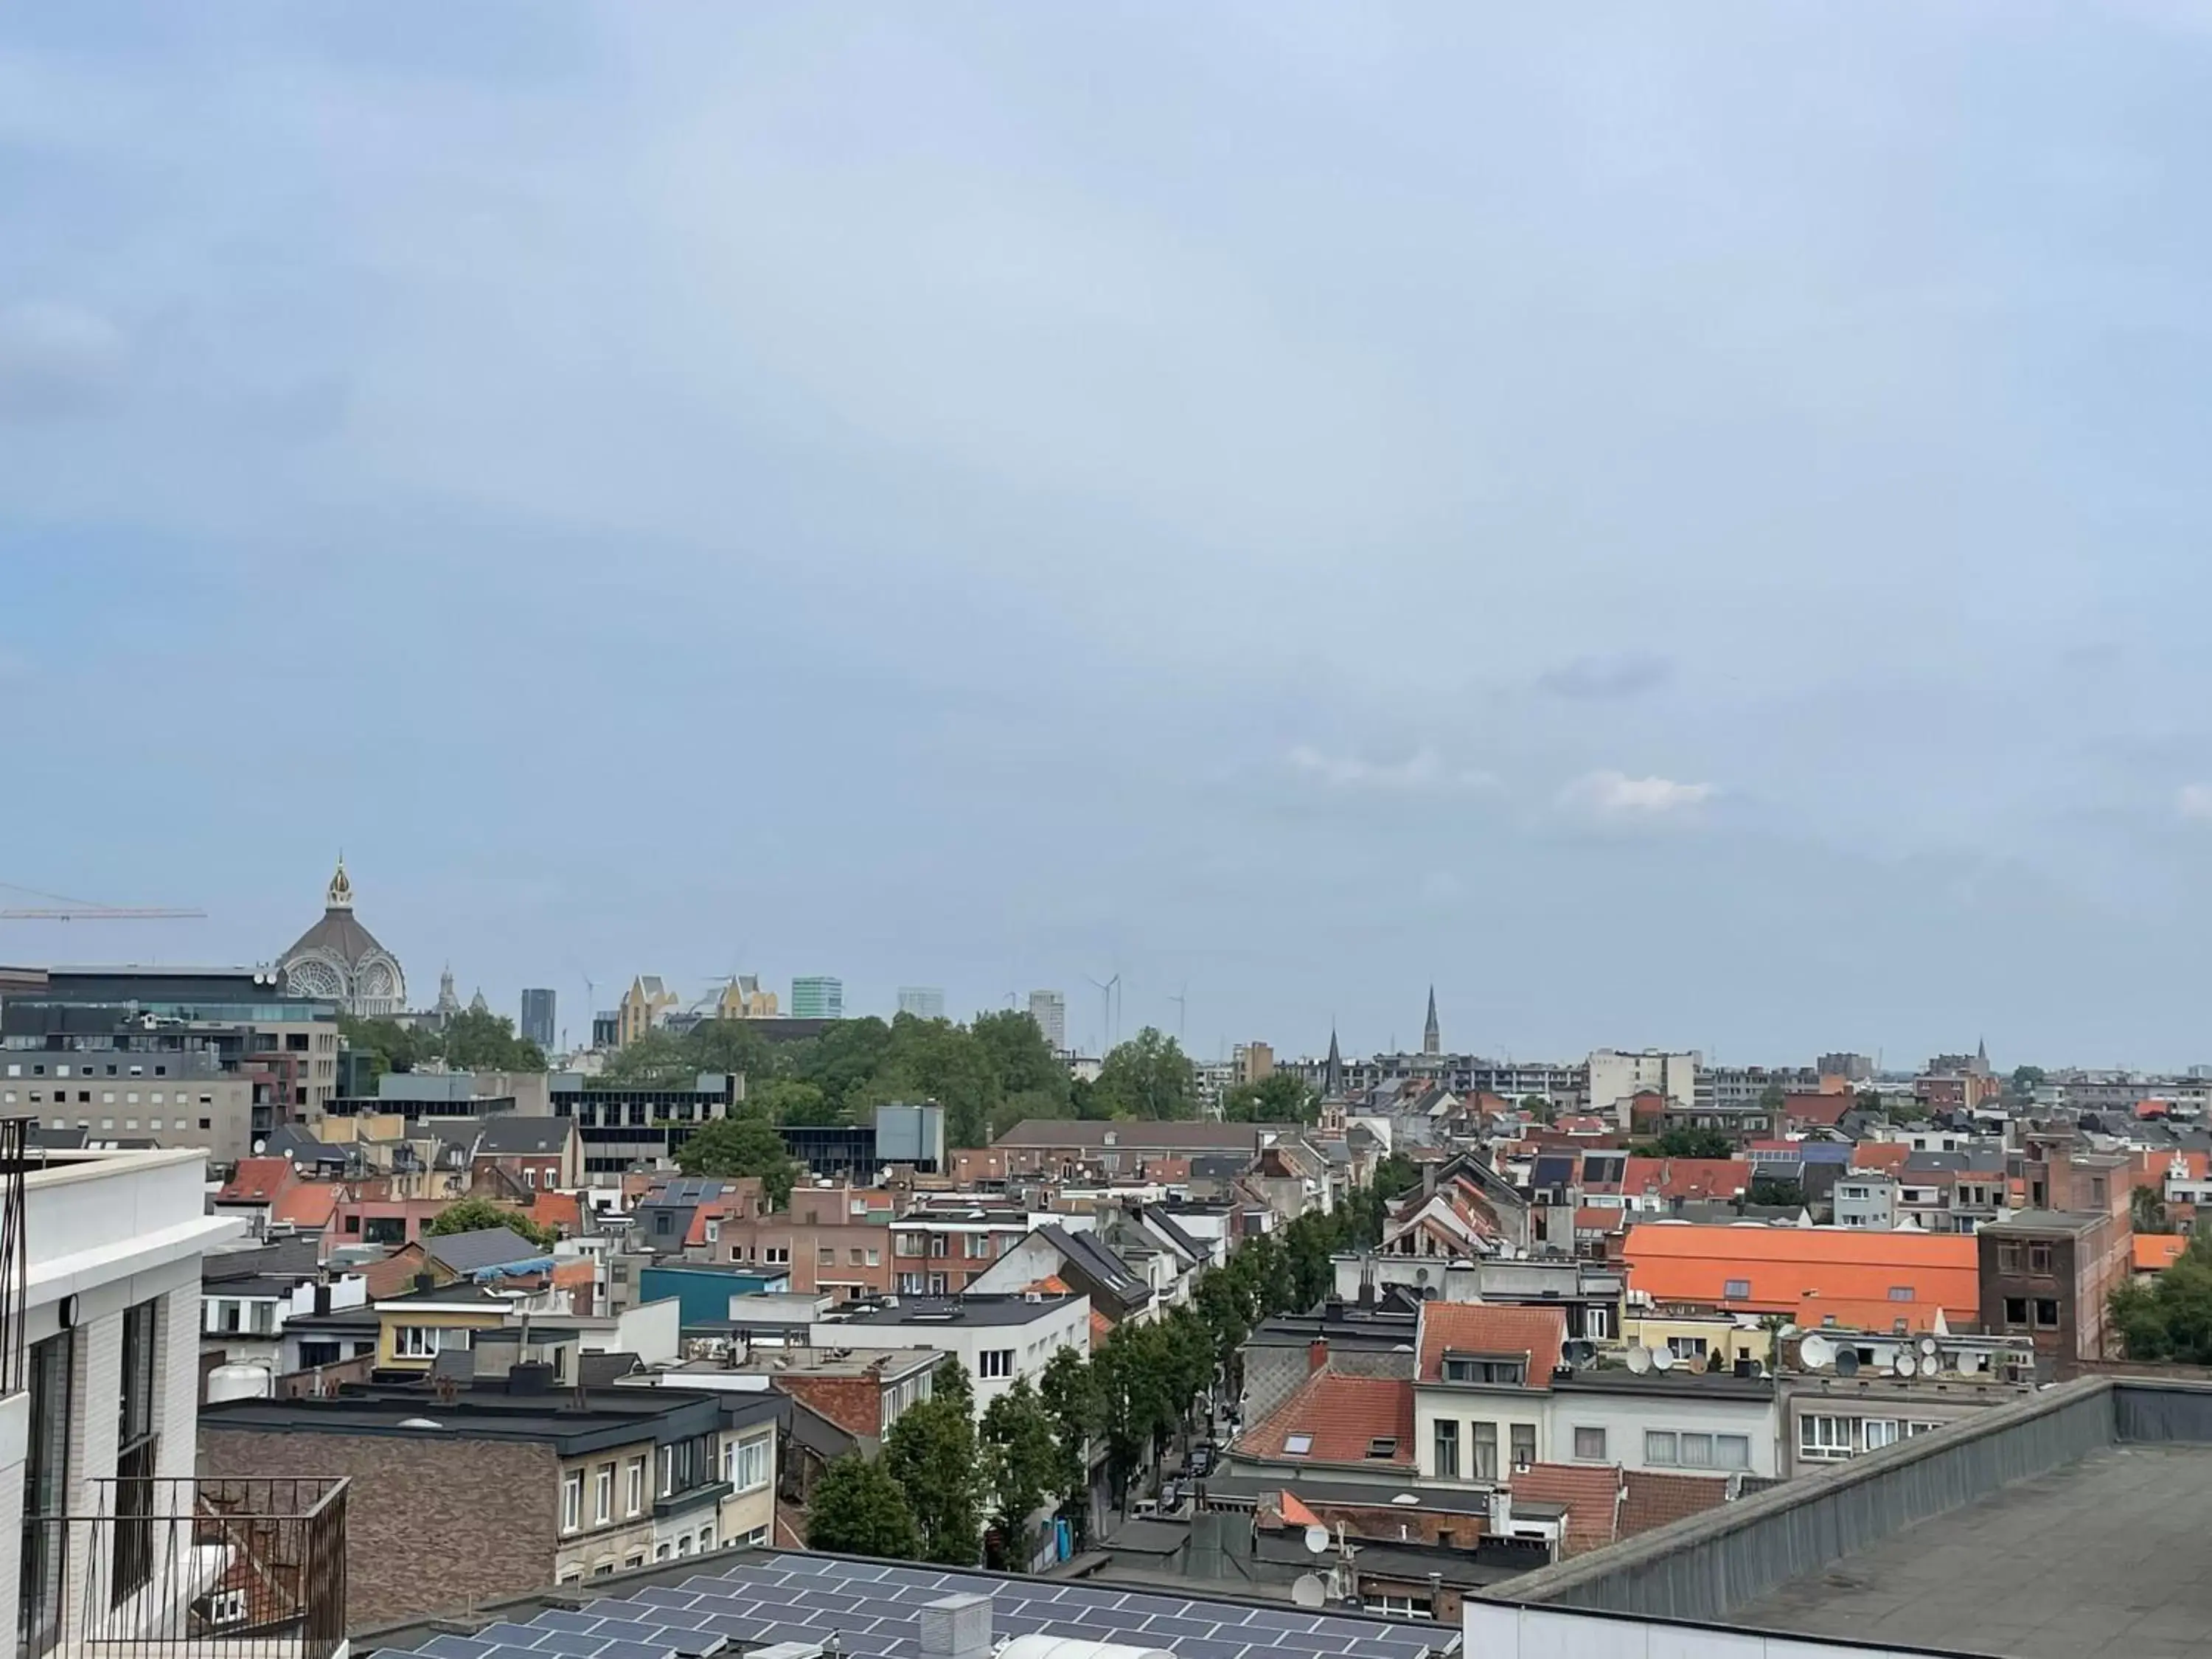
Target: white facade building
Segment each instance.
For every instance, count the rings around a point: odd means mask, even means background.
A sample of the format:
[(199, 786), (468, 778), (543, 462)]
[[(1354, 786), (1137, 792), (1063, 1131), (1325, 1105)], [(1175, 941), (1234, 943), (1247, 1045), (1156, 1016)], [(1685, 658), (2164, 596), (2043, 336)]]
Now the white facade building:
[(1695, 1107), (1700, 1057), (1696, 1052), (1619, 1051), (1607, 1048), (1592, 1051), (1588, 1060), (1588, 1099), (1590, 1111), (1615, 1119), (1622, 1127), (1630, 1127), (1632, 1099), (1639, 1092), (1652, 1091), (1665, 1096), (1672, 1106), (1686, 1110)]
[(883, 1305), (837, 1312), (811, 1325), (809, 1340), (815, 1347), (933, 1348), (956, 1357), (972, 1378), (977, 1416), (1021, 1378), (1036, 1384), (1054, 1354), (1069, 1349), (1087, 1358), (1090, 1353), (1091, 1305), (1088, 1297), (1021, 1294), (951, 1298), (888, 1298)]

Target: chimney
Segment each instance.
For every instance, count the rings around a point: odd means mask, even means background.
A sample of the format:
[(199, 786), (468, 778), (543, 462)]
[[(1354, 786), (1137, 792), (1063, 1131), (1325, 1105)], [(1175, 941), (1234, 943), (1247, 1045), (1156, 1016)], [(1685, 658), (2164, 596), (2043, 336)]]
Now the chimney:
[(1422, 1171), (1422, 1189), (1424, 1200), (1433, 1196), (1436, 1189), (1437, 1181), (1437, 1164), (1432, 1161), (1424, 1162)]
[(1512, 1504), (1510, 1489), (1502, 1486), (1494, 1488), (1489, 1495), (1488, 1531), (1491, 1537), (1502, 1539), (1510, 1537), (1512, 1523)]
[(1327, 1366), (1329, 1354), (1329, 1346), (1326, 1338), (1317, 1336), (1310, 1342), (1309, 1349), (1309, 1376), (1317, 1374)]
[(962, 1592), (923, 1605), (920, 1617), (920, 1639), (922, 1659), (988, 1659), (993, 1650), (993, 1632), (990, 1595)]
[(417, 1291), (426, 1292), (434, 1289), (437, 1285), (434, 1275), (426, 1272), (416, 1273), (413, 1279), (413, 1288)]

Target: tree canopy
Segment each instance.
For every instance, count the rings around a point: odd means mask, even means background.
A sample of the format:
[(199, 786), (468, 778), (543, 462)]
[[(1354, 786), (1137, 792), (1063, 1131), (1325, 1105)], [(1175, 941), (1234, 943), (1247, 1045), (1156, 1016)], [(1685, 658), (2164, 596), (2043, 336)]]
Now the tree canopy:
[(1104, 1058), (1091, 1094), (1091, 1116), (1152, 1120), (1189, 1119), (1196, 1115), (1196, 1071), (1175, 1039), (1147, 1025), (1132, 1040), (1116, 1046)]
[(773, 1206), (787, 1205), (799, 1170), (773, 1124), (765, 1115), (755, 1111), (742, 1111), (736, 1115), (708, 1122), (688, 1135), (674, 1154), (678, 1167), (684, 1174), (729, 1177), (758, 1176)]
[(2148, 1285), (2130, 1283), (2112, 1294), (2109, 1312), (2123, 1339), (2129, 1361), (2167, 1361), (2194, 1364), (2212, 1364), (2212, 1235), (2195, 1235), (2179, 1255)]
[(971, 1393), (957, 1359), (941, 1364), (934, 1376), (933, 1397), (907, 1408), (884, 1439), (882, 1463), (903, 1492), (920, 1535), (920, 1559), (950, 1565), (975, 1565), (981, 1553), (981, 1513), (984, 1470), (979, 1461)]
[(389, 1018), (340, 1017), (340, 1033), (349, 1049), (370, 1054), (372, 1075), (411, 1072), (434, 1061), (457, 1071), (541, 1072), (546, 1069), (546, 1057), (536, 1043), (516, 1036), (513, 1022), (501, 1016), (471, 1009), (455, 1014), (441, 1028), (419, 1029)]
[(1729, 1158), (1736, 1155), (1736, 1145), (1718, 1129), (1683, 1127), (1668, 1130), (1656, 1139), (1635, 1148), (1638, 1155), (1669, 1158)]
[(496, 1227), (505, 1227), (539, 1247), (550, 1249), (559, 1237), (556, 1230), (537, 1223), (515, 1208), (483, 1197), (468, 1197), (450, 1205), (434, 1218), (422, 1230), (430, 1236), (441, 1237)]
[(921, 1554), (920, 1534), (904, 1490), (885, 1467), (856, 1451), (834, 1461), (814, 1487), (809, 1499), (807, 1539), (809, 1549), (896, 1559), (916, 1559)]
[(1319, 1097), (1292, 1073), (1279, 1069), (1255, 1083), (1239, 1085), (1228, 1092), (1223, 1101), (1223, 1115), (1227, 1121), (1310, 1124), (1318, 1117)]

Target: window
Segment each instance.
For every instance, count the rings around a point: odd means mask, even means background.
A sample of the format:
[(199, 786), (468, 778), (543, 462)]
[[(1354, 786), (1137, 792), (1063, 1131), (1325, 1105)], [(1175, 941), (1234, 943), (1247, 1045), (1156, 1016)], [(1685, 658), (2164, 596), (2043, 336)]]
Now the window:
[(2054, 1298), (2036, 1298), (2033, 1308), (2034, 1324), (2037, 1328), (2052, 1329), (2057, 1328), (2060, 1322), (2059, 1302)]
[(626, 1571), (643, 1566), (646, 1558), (644, 1553), (641, 1550), (632, 1553), (624, 1559), (623, 1566)]
[(1443, 1381), (1517, 1387), (1525, 1384), (1526, 1360), (1496, 1358), (1468, 1355), (1447, 1354), (1443, 1362)]
[(627, 1469), (626, 1513), (634, 1516), (642, 1512), (645, 1504), (646, 1459), (641, 1456), (630, 1458)]
[(592, 1570), (592, 1577), (605, 1577), (611, 1576), (614, 1571), (614, 1562), (611, 1558), (594, 1564)]
[(1849, 1458), (1856, 1449), (1857, 1419), (1834, 1416), (1808, 1415), (1800, 1419), (1800, 1455), (1806, 1460), (1829, 1461)]
[(2032, 1243), (2028, 1246), (2028, 1260), (2029, 1270), (2032, 1274), (2047, 1276), (2051, 1273), (2051, 1248), (2047, 1243)]
[(920, 1233), (909, 1231), (901, 1231), (895, 1236), (894, 1245), (895, 1255), (901, 1257), (913, 1258), (923, 1256), (926, 1253), (924, 1239)]
[(1434, 1425), (1434, 1461), (1436, 1476), (1443, 1479), (1458, 1479), (1460, 1465), (1459, 1423), (1453, 1419), (1438, 1419)]
[(667, 1542), (664, 1541), (656, 1546), (653, 1553), (653, 1559), (657, 1561), (668, 1559), (671, 1553), (671, 1547)]
[(1301, 1431), (1290, 1434), (1285, 1438), (1284, 1449), (1285, 1455), (1300, 1456), (1307, 1455), (1311, 1451), (1312, 1437), (1311, 1433)]
[(574, 1471), (563, 1477), (562, 1531), (572, 1533), (580, 1529), (581, 1523), (583, 1489), (583, 1477), (580, 1471)]
[(787, 1243), (782, 1245), (770, 1245), (763, 1247), (761, 1259), (768, 1265), (789, 1265), (791, 1257), (790, 1246)]
[(726, 1548), (741, 1545), (757, 1547), (767, 1545), (769, 1540), (769, 1528), (762, 1525), (725, 1542)]
[(1907, 1436), (1911, 1437), (1936, 1431), (1946, 1425), (1941, 1423), (1923, 1421), (1911, 1421), (1907, 1425)]
[(1395, 1437), (1377, 1437), (1371, 1439), (1365, 1456), (1371, 1460), (1389, 1460), (1395, 1458), (1398, 1443)]
[(870, 1248), (866, 1250), (866, 1266), (876, 1267), (880, 1265), (880, 1252), (878, 1248)]
[(615, 1467), (611, 1462), (599, 1467), (594, 1478), (594, 1524), (607, 1525), (612, 1518)]
[(966, 1258), (973, 1260), (988, 1260), (993, 1256), (992, 1240), (988, 1234), (972, 1234), (965, 1236), (964, 1252)]
[(1371, 1598), (1368, 1604), (1370, 1609), (1380, 1613), (1385, 1617), (1411, 1620), (1433, 1620), (1432, 1601), (1429, 1596), (1395, 1595), (1386, 1594)]
[(433, 1358), (441, 1350), (441, 1331), (440, 1328), (401, 1326), (394, 1328), (394, 1358)]
[(1908, 1285), (1894, 1285), (1888, 1287), (1887, 1300), (1899, 1303), (1909, 1303), (1915, 1300), (1915, 1287)]
[(747, 1441), (731, 1443), (727, 1476), (730, 1484), (739, 1492), (750, 1492), (766, 1486), (773, 1476), (772, 1436), (761, 1436)]
[(1677, 1359), (1704, 1359), (1709, 1348), (1707, 1339), (1701, 1337), (1670, 1336), (1668, 1340), (1668, 1347)]
[(1747, 1470), (1750, 1467), (1750, 1441), (1748, 1437), (1717, 1434), (1714, 1436), (1714, 1467), (1734, 1470)]
[(864, 1250), (859, 1247), (854, 1247), (848, 1249), (848, 1265), (857, 1267), (863, 1265), (865, 1258)]
[(1899, 1424), (1895, 1419), (1864, 1419), (1861, 1425), (1863, 1449), (1870, 1452), (1894, 1443), (1899, 1437)]
[(1677, 1436), (1674, 1431), (1646, 1431), (1644, 1437), (1644, 1460), (1647, 1464), (1672, 1467), (1680, 1464), (1680, 1455)]
[(817, 1246), (817, 1265), (823, 1267), (835, 1267), (836, 1261), (836, 1253), (834, 1246), (825, 1245)]
[(1511, 1457), (1515, 1466), (1531, 1465), (1536, 1461), (1536, 1438), (1535, 1427), (1533, 1424), (1517, 1423), (1510, 1425), (1510, 1432)]
[(1751, 1295), (1751, 1283), (1748, 1279), (1734, 1279), (1724, 1281), (1723, 1299), (1738, 1300), (1748, 1299)]
[(1014, 1373), (1014, 1350), (1007, 1348), (980, 1351), (978, 1357), (978, 1376), (984, 1379), (1011, 1377)]
[(2028, 1322), (2028, 1304), (2026, 1297), (2008, 1297), (2004, 1299), (2004, 1317), (2008, 1328), (2019, 1328), (2026, 1326)]
[(1471, 1425), (1471, 1440), (1473, 1450), (1472, 1474), (1477, 1479), (1495, 1480), (1498, 1474), (1498, 1437), (1496, 1423), (1475, 1422)]
[(1574, 1430), (1574, 1456), (1579, 1460), (1602, 1462), (1607, 1459), (1607, 1430), (1601, 1426), (1577, 1426)]
[(676, 1553), (678, 1557), (686, 1557), (690, 1554), (692, 1547), (692, 1538), (688, 1533), (678, 1538)]

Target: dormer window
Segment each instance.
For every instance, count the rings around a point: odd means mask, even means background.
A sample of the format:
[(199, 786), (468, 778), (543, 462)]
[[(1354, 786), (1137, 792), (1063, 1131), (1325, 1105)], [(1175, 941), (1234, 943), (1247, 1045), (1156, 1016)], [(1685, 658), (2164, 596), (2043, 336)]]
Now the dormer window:
[(1285, 1455), (1293, 1456), (1302, 1456), (1310, 1453), (1313, 1437), (1310, 1432), (1300, 1431), (1286, 1436), (1284, 1444)]

